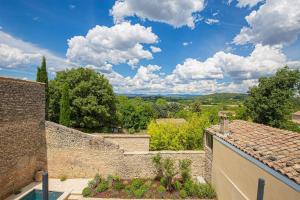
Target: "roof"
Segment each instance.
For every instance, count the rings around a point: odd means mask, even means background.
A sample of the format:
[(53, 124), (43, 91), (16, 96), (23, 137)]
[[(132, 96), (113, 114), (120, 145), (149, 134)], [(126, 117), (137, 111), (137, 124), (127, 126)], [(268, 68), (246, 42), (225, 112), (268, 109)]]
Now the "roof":
[(286, 176), (298, 184), (300, 184), (300, 133), (293, 132), (285, 130), (274, 128), (265, 125), (239, 120), (233, 120), (229, 125), (230, 135), (226, 136), (219, 133), (219, 125), (212, 126), (206, 130), (215, 135), (234, 146), (273, 169)]
[(178, 125), (179, 125), (183, 124), (187, 122), (184, 118), (158, 118), (160, 119), (156, 119), (156, 122), (159, 124), (163, 124), (172, 123)]
[(293, 115), (299, 115), (300, 117), (300, 111), (296, 111), (298, 112), (293, 113)]

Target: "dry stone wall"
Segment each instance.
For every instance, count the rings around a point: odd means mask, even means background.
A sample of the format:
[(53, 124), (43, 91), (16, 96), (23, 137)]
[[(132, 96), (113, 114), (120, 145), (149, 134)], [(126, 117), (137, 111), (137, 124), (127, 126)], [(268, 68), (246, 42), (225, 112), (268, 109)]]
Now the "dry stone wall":
[[(48, 169), (50, 177), (57, 178), (61, 176), (66, 176), (70, 178), (88, 178), (93, 177), (97, 172), (105, 176), (110, 174), (117, 175), (123, 178), (154, 178), (155, 174), (155, 169), (150, 159), (158, 152), (146, 151), (136, 151), (132, 152), (126, 151), (120, 146), (114, 142), (109, 141), (101, 135), (94, 135), (88, 134), (50, 122), (46, 122)], [(159, 153), (164, 157), (170, 157), (176, 160), (188, 158), (193, 161), (192, 170), (192, 174), (194, 177), (199, 176), (203, 176), (204, 160), (204, 151), (163, 151)]]
[(3, 199), (11, 193), (32, 182), (35, 172), (46, 168), (46, 160), (47, 162), (44, 117), (45, 99), (44, 88), (44, 84), (22, 80), (0, 77), (0, 199)]

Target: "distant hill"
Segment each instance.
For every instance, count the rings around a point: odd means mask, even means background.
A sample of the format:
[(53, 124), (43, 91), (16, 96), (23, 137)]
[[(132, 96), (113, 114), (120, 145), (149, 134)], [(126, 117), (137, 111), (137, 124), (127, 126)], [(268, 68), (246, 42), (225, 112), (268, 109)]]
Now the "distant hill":
[(236, 104), (236, 103), (244, 101), (247, 96), (247, 94), (235, 93), (213, 93), (215, 94), (204, 95), (174, 94), (155, 95), (147, 94), (117, 94), (119, 95), (123, 95), (128, 97), (129, 98), (141, 97), (142, 99), (155, 102), (158, 98), (163, 98), (167, 100), (168, 101), (174, 101), (174, 102), (186, 100), (190, 102), (196, 99), (198, 99), (204, 104), (212, 104), (229, 103)]

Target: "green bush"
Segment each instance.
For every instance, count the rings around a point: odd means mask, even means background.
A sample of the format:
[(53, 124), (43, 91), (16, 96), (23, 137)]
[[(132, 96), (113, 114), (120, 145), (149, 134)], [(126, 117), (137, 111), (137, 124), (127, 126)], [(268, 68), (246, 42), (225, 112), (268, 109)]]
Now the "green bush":
[(165, 188), (167, 186), (167, 182), (165, 177), (162, 177), (160, 180), (160, 184), (164, 186)]
[(88, 183), (88, 187), (92, 189), (94, 189), (97, 185), (96, 181), (94, 180), (90, 180)]
[(157, 189), (158, 192), (162, 195), (166, 192), (166, 188), (164, 186), (160, 185)]
[(105, 191), (109, 188), (108, 183), (107, 181), (103, 181), (97, 186), (96, 191), (97, 192), (99, 192), (100, 193)]
[(162, 158), (160, 154), (161, 153), (157, 153), (153, 158), (152, 156), (152, 162), (154, 165), (156, 169), (156, 175), (155, 179), (158, 180), (160, 180), (163, 176), (163, 171)]
[(146, 191), (140, 188), (140, 189), (133, 190), (133, 195), (137, 198), (142, 198)]
[(91, 195), (92, 193), (92, 189), (89, 187), (85, 187), (82, 192), (82, 195), (85, 197), (87, 197)]
[(180, 182), (179, 181), (175, 181), (172, 185), (175, 190), (178, 191), (180, 190), (182, 186)]
[(140, 179), (133, 179), (131, 184), (133, 188), (138, 189), (143, 185), (143, 181)]
[(184, 185), (184, 189), (187, 193), (188, 196), (195, 196), (196, 194), (195, 185), (193, 181), (191, 180), (189, 180), (185, 182)]
[(195, 194), (196, 192), (195, 196), (197, 196), (199, 198), (215, 198), (216, 196), (216, 195), (215, 191), (211, 185), (207, 184), (195, 184), (194, 189), (195, 187)]
[(125, 186), (124, 185), (121, 181), (116, 181), (116, 183), (115, 181), (113, 185), (114, 189), (115, 189), (119, 191), (123, 189), (124, 189)]
[(191, 179), (191, 165), (192, 161), (188, 159), (183, 159), (185, 160), (180, 160), (179, 163), (179, 167), (180, 173), (182, 180), (184, 183), (189, 180)]
[(175, 164), (174, 160), (170, 159), (171, 158), (166, 158), (163, 163), (164, 171), (164, 176), (166, 180), (166, 188), (169, 192), (170, 191), (172, 190), (172, 185), (173, 179), (177, 173), (175, 171)]
[(181, 198), (186, 198), (188, 196), (186, 191), (182, 189), (183, 190), (180, 190), (179, 194)]

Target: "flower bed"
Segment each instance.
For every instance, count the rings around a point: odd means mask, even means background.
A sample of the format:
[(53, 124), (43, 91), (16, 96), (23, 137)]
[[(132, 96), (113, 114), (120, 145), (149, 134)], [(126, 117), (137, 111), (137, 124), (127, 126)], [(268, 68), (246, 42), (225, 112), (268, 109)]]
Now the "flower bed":
[(201, 198), (212, 199), (216, 197), (214, 189), (208, 184), (201, 184), (194, 182), (191, 178), (190, 172), (191, 160), (180, 160), (177, 172), (174, 163), (174, 161), (168, 158), (164, 159), (163, 160), (159, 154), (152, 159), (157, 171), (157, 176), (155, 180), (143, 179), (139, 179), (127, 180), (121, 179), (117, 176), (108, 176), (107, 178), (103, 178), (98, 174), (89, 182), (87, 187), (81, 192), (84, 197), (113, 198), (143, 198), (160, 199), (165, 198), (169, 199), (190, 198)]

